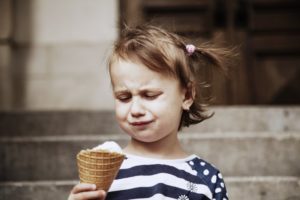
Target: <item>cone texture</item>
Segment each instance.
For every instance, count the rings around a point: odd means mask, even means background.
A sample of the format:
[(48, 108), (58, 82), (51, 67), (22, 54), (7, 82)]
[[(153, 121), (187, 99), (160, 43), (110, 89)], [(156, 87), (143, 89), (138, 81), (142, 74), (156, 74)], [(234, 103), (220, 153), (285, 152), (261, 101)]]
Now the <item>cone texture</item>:
[(80, 182), (84, 183), (88, 183), (95, 184), (98, 189), (102, 189), (108, 192), (108, 190), (116, 176), (123, 161), (125, 157), (123, 154), (115, 153), (110, 152), (102, 150), (81, 150), (77, 155), (77, 163), (80, 181)]

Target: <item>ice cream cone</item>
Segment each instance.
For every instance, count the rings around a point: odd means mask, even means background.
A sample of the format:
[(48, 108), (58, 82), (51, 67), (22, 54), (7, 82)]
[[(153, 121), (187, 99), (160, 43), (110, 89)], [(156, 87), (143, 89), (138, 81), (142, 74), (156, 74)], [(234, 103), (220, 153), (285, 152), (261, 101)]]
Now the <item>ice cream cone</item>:
[(106, 191), (109, 189), (118, 172), (121, 165), (123, 161), (125, 156), (119, 153), (111, 152), (104, 150), (81, 150), (77, 155), (77, 163), (80, 181), (80, 182), (87, 183), (95, 184), (98, 189), (102, 189)]

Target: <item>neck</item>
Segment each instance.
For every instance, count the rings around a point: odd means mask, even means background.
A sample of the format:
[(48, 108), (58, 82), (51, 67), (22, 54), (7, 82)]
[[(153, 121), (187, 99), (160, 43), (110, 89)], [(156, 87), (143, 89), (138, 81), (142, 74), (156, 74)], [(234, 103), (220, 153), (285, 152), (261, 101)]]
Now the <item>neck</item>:
[(171, 135), (158, 141), (152, 142), (144, 142), (131, 138), (131, 140), (127, 146), (124, 150), (125, 153), (128, 153), (140, 156), (144, 156), (148, 157), (164, 159), (177, 159), (186, 157), (187, 155), (180, 144), (179, 140), (176, 133), (176, 137)]

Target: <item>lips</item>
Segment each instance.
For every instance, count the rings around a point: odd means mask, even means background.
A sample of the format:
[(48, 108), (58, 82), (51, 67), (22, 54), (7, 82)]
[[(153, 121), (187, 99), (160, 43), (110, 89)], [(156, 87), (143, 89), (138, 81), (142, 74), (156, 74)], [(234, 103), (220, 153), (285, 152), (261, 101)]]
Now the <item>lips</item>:
[(135, 122), (129, 123), (133, 126), (144, 126), (149, 124), (153, 121), (140, 121), (139, 122)]

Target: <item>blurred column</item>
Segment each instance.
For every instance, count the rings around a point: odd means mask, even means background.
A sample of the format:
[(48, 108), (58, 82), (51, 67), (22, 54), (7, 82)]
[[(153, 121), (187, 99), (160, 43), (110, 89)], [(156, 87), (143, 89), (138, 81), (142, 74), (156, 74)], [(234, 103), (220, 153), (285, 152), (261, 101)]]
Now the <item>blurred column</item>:
[(66, 0), (62, 1), (58, 0), (14, 0), (14, 27), (13, 38), (14, 42), (13, 57), (14, 91), (18, 90), (16, 99), (23, 109), (37, 110), (38, 109), (111, 109), (113, 104), (108, 73), (105, 60), (108, 53), (113, 42), (117, 37), (118, 17), (118, 0), (107, 1), (97, 0), (81, 1), (83, 0)]
[(11, 8), (12, 10), (11, 0), (0, 0), (0, 109), (2, 110), (6, 110), (11, 108), (11, 89), (10, 68), (10, 62), (11, 50), (10, 45), (11, 29), (12, 17)]

